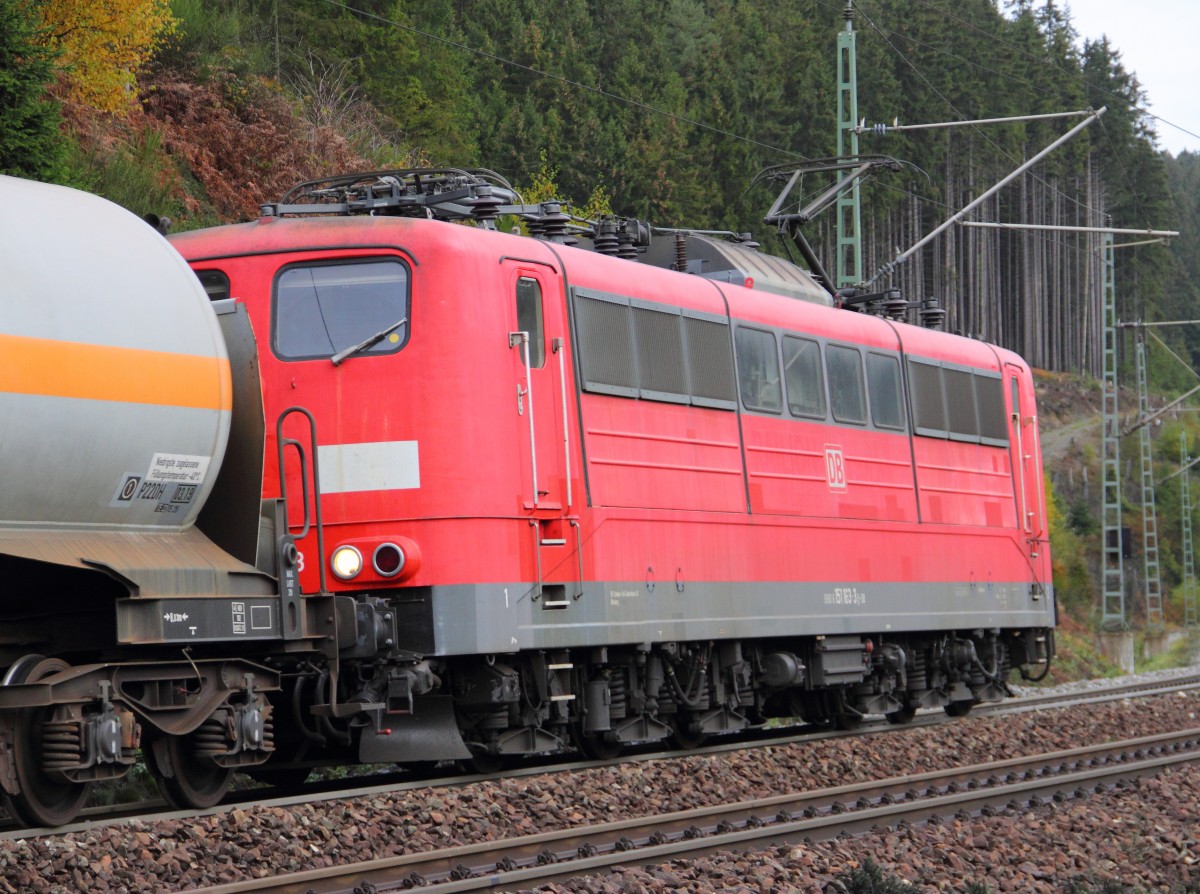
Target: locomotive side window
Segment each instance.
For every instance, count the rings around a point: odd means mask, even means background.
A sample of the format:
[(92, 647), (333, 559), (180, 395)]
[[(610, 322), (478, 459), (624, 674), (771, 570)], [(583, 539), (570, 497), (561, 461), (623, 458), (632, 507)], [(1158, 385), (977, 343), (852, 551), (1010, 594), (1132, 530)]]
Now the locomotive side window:
[(911, 396), (915, 430), (919, 434), (943, 437), (947, 436), (946, 412), (942, 392), (942, 372), (940, 364), (910, 358), (908, 364)]
[(573, 304), (584, 389), (591, 392), (733, 410), (736, 406), (736, 392), (728, 322), (721, 316), (605, 293), (594, 293), (577, 288), (573, 290)]
[(409, 274), (405, 264), (394, 260), (370, 260), (297, 265), (286, 268), (276, 278), (273, 321), (273, 342), (276, 355), (289, 360), (326, 358), (359, 344), (376, 334), (395, 327), (376, 344), (362, 351), (363, 355), (389, 354), (400, 350), (407, 343), (410, 327), (405, 321), (409, 314)]
[(866, 406), (861, 358), (859, 351), (852, 348), (830, 344), (826, 349), (826, 364), (829, 381), (831, 410), (836, 421), (859, 424), (866, 424)]
[(785, 383), (789, 409), (793, 415), (824, 419), (826, 413), (823, 369), (819, 343), (815, 340), (784, 335), (782, 345)]
[(1000, 376), (977, 372), (973, 375), (978, 411), (981, 441), (986, 444), (1005, 447), (1008, 443), (1008, 427), (1004, 401), (1002, 380)]
[(544, 331), (542, 311), (542, 292), (539, 283), (534, 279), (527, 277), (520, 277), (517, 282), (516, 291), (517, 329), (529, 333), (529, 353), (530, 363), (533, 368), (542, 368), (545, 362), (544, 343)]
[(682, 319), (684, 331), (692, 403), (699, 406), (715, 407), (732, 410), (736, 408), (736, 391), (728, 323), (692, 315), (685, 311)]
[(640, 395), (647, 398), (687, 403), (688, 399), (687, 371), (685, 366), (680, 314), (673, 308), (652, 308), (635, 302), (631, 304), (638, 361)]
[(736, 359), (741, 398), (746, 409), (779, 414), (782, 410), (782, 398), (779, 367), (774, 333), (742, 327), (736, 329)]
[(996, 446), (1006, 446), (1008, 442), (1008, 423), (1005, 413), (1002, 381), (999, 375), (991, 371), (967, 368), (951, 364), (909, 357), (908, 361), (910, 392), (913, 410), (914, 428), (917, 434)]
[(872, 419), (875, 425), (883, 428), (904, 429), (903, 403), (901, 397), (900, 370), (897, 357), (869, 352), (866, 358), (867, 380)]
[(978, 441), (979, 427), (976, 409), (975, 393), (972, 373), (967, 370), (946, 365), (942, 369), (945, 393), (949, 438), (956, 440)]
[(230, 283), (227, 275), (221, 270), (209, 270), (194, 271), (211, 302), (230, 298)]
[(587, 389), (594, 392), (637, 397), (638, 372), (634, 354), (631, 322), (627, 302), (592, 296), (584, 298), (577, 295), (575, 307), (580, 336), (583, 378)]

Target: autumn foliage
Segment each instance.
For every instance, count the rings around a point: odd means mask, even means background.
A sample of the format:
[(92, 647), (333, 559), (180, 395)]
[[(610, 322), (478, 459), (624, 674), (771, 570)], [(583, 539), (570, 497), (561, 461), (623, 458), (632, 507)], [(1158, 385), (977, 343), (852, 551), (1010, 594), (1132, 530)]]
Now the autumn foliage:
[(67, 99), (104, 112), (123, 113), (136, 99), (136, 77), (160, 46), (175, 32), (177, 24), (171, 13), (168, 0), (26, 0), (41, 23), (41, 38), (57, 56)]
[(169, 151), (202, 186), (208, 202), (225, 221), (256, 217), (261, 203), (275, 200), (296, 182), (337, 171), (367, 168), (370, 164), (357, 156), (345, 138), (329, 127), (315, 127), (298, 116), (278, 88), (264, 79), (239, 80), (229, 73), (204, 85), (187, 81), (169, 72), (158, 72), (143, 95), (143, 111)]

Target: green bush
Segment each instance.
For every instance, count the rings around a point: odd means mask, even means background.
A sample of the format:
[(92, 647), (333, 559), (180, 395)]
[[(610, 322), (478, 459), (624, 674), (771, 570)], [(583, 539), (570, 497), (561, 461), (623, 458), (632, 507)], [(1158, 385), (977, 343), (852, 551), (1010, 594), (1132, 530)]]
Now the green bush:
[(182, 209), (172, 192), (179, 175), (163, 149), (161, 135), (149, 128), (134, 135), (131, 141), (119, 145), (104, 156), (84, 154), (81, 150), (74, 152), (70, 161), (73, 172), (73, 180), (79, 187), (108, 199), (139, 215), (178, 216)]

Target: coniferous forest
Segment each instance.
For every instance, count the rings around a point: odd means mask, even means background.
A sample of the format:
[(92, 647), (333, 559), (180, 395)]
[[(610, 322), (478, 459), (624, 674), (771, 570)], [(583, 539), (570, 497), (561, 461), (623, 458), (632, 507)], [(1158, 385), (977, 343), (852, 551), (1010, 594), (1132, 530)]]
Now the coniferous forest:
[[(835, 155), (837, 134), (837, 32), (845, 27), (846, 0), (667, 0), (659, 4), (605, 0), (0, 0), (0, 171), (70, 183), (105, 194), (137, 211), (172, 215), (176, 229), (249, 217), (295, 181), (339, 170), (438, 165), (491, 168), (526, 190), (553, 190), (580, 210), (604, 208), (666, 227), (751, 231), (767, 251), (785, 251), (763, 219), (776, 190), (751, 181), (762, 168)], [(1108, 108), (1105, 115), (970, 214), (971, 221), (1174, 229), (1184, 232), (1171, 246), (1151, 245), (1119, 252), (1116, 270), (1120, 318), (1162, 320), (1196, 317), (1200, 170), (1193, 154), (1173, 158), (1157, 149), (1150, 102), (1109, 41), (1081, 43), (1060, 0), (855, 0), (859, 117), (869, 124), (918, 124)], [(948, 328), (1013, 347), (1039, 368), (1101, 374), (1101, 239), (1080, 233), (953, 227), (875, 286), (898, 286), (907, 300), (935, 298), (948, 309)], [(863, 275), (875, 276), (894, 256), (1083, 119), (862, 134), (859, 152), (894, 157), (900, 169), (873, 174), (862, 185)], [(833, 270), (835, 214), (831, 209), (808, 225), (805, 233)], [(1162, 336), (1197, 365), (1200, 334), (1179, 329)], [(1163, 387), (1181, 386), (1187, 370), (1161, 363), (1153, 372)], [(72, 35), (107, 28), (122, 38), (79, 45)], [(813, 175), (802, 183), (808, 199), (830, 182)]]

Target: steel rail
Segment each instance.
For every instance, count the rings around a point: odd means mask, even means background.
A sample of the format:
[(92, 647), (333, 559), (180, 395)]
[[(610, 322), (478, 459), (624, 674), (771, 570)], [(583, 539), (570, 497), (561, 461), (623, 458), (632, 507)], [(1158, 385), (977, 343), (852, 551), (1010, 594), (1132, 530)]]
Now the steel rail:
[(1011, 806), (1037, 806), (1049, 798), (1082, 797), (1135, 777), (1155, 773), (1169, 766), (1200, 761), (1200, 728), (1038, 755), (693, 810), (487, 842), (193, 890), (195, 894), (243, 894), (254, 891), (276, 894), (341, 894), (353, 891), (381, 892), (418, 886), (442, 893), (528, 887), (587, 874), (616, 865), (653, 863), (718, 851), (865, 832), (877, 827), (927, 820), (935, 816), (982, 813)]
[(1126, 683), (1089, 690), (1079, 690), (1072, 692), (1038, 693), (1018, 696), (999, 703), (980, 707), (990, 711), (1022, 707), (1071, 705), (1096, 701), (1107, 701), (1120, 699), (1133, 695), (1149, 697), (1155, 695), (1200, 688), (1200, 674), (1188, 674), (1173, 678)]

